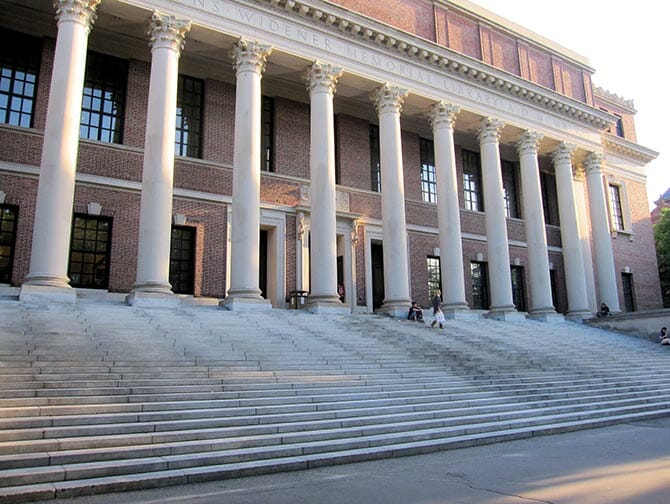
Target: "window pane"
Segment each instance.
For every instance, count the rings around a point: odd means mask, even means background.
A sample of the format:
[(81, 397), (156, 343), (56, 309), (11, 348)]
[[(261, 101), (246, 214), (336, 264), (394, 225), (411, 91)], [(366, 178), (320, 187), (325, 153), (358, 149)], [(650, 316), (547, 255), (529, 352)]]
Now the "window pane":
[(422, 198), (424, 202), (435, 203), (437, 202), (437, 198), (436, 175), (434, 159), (434, 143), (430, 140), (420, 139), (421, 178)]
[(108, 217), (83, 215), (79, 214), (74, 217), (68, 274), (74, 287), (107, 289), (108, 285), (110, 256), (111, 230), (112, 220)]
[(480, 157), (478, 153), (463, 149), (462, 154), (463, 172), (464, 208), (469, 210), (478, 211), (484, 211), (481, 182), (481, 168)]
[(176, 126), (175, 153), (177, 155), (197, 158), (201, 158), (200, 132), (202, 125), (203, 95), (204, 81), (181, 75), (180, 74), (178, 85)]
[(89, 52), (87, 56), (85, 80), (82, 101), (82, 108), (80, 136), (87, 139), (111, 143), (120, 143), (123, 126), (123, 112), (125, 108), (125, 99), (127, 82), (128, 66), (125, 60), (93, 52)]

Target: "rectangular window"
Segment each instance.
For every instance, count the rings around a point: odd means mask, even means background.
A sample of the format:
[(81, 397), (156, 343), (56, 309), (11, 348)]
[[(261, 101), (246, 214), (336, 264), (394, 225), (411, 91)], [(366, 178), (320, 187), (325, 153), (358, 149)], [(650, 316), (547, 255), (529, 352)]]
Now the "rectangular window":
[(555, 177), (554, 175), (546, 172), (540, 172), (540, 176), (542, 199), (545, 222), (545, 224), (558, 226), (560, 225), (558, 207), (558, 201)]
[(180, 75), (178, 81), (176, 125), (175, 146), (175, 155), (196, 158), (202, 158), (202, 121), (204, 80), (202, 80)]
[(525, 289), (524, 282), (524, 268), (521, 266), (511, 266), (511, 274), (512, 290), (513, 302), (517, 310), (524, 312), (526, 311)]
[(473, 309), (487, 310), (490, 305), (488, 284), (487, 263), (483, 262), (477, 262), (473, 261), (470, 265), (471, 269), (471, 274), (473, 298)]
[(114, 57), (93, 52), (89, 52), (87, 57), (80, 127), (80, 137), (85, 139), (118, 144), (122, 143), (123, 122), (128, 74), (128, 61)]
[(624, 303), (625, 311), (630, 312), (636, 311), (636, 306), (634, 289), (633, 278), (633, 274), (624, 272), (622, 275), (622, 280)]
[(469, 151), (464, 149), (462, 152), (463, 170), (464, 209), (483, 212), (484, 210), (481, 179), (481, 163), (479, 153)]
[(502, 160), (501, 164), (502, 178), (506, 213), (506, 217), (511, 218), (520, 218), (519, 206), (518, 203), (517, 178), (516, 174), (517, 170), (517, 163)]
[(94, 216), (83, 214), (74, 214), (68, 273), (73, 287), (100, 289), (106, 289), (108, 286), (111, 243), (112, 219), (108, 217)]
[(0, 283), (11, 283), (14, 252), (17, 229), (18, 207), (11, 205), (2, 204), (0, 207)]
[(371, 190), (375, 192), (381, 192), (381, 176), (380, 153), (380, 147), (379, 126), (370, 123), (369, 132), (369, 141), (371, 169)]
[(433, 256), (427, 256), (428, 288), (428, 299), (431, 299), (437, 289), (442, 290), (441, 285), (440, 258)]
[(195, 249), (195, 242), (196, 228), (189, 226), (173, 226), (171, 236), (169, 281), (172, 287), (173, 292), (179, 294), (194, 294)]
[(623, 121), (622, 117), (618, 114), (614, 114), (617, 119), (616, 122), (616, 135), (622, 138), (624, 138), (625, 137), (623, 125)]
[(621, 197), (621, 188), (617, 185), (610, 184), (609, 189), (611, 212), (612, 222), (613, 228), (617, 231), (622, 231), (625, 229)]
[(37, 78), (41, 59), (42, 43), (40, 39), (8, 30), (0, 30), (0, 123), (28, 128), (32, 126), (37, 85)]
[(422, 198), (424, 202), (433, 203), (437, 203), (436, 171), (434, 157), (434, 146), (433, 141), (421, 138), (420, 139), (421, 180)]
[(261, 171), (274, 172), (274, 109), (275, 109), (273, 97), (262, 96), (262, 103), (261, 132)]

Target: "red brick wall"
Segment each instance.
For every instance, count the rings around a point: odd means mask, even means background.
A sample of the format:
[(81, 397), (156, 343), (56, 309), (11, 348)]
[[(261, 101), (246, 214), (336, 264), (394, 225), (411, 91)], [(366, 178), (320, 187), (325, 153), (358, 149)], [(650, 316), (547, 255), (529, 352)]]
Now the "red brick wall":
[(275, 173), (309, 179), (310, 125), (310, 108), (308, 103), (298, 103), (278, 97), (275, 101)]
[(369, 122), (341, 114), (337, 116), (336, 129), (339, 165), (340, 169), (340, 185), (366, 190), (371, 190), (371, 177), (369, 135)]
[(346, 8), (363, 14), (400, 29), (417, 35), (425, 39), (435, 41), (435, 27), (433, 7), (432, 2), (425, 0), (391, 0), (377, 1), (355, 0), (332, 0), (333, 2)]
[(483, 59), (478, 24), (476, 21), (448, 11), (447, 18), (448, 48), (476, 59)]
[(210, 79), (206, 79), (204, 87), (204, 104), (203, 133), (203, 159), (218, 163), (233, 165), (234, 130), (235, 116), (235, 86)]
[(150, 76), (150, 64), (144, 61), (130, 60), (128, 66), (128, 89), (134, 91), (126, 94), (126, 108), (124, 118), (123, 145), (144, 148), (146, 125), (146, 119), (148, 103), (148, 96)]

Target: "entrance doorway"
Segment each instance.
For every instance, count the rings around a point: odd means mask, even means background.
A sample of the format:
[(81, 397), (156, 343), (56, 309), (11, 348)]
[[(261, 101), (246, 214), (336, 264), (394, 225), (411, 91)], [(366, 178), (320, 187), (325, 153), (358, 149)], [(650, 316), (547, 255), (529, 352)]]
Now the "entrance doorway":
[(385, 295), (384, 284), (383, 244), (372, 242), (371, 245), (371, 256), (372, 278), (373, 304), (373, 310), (376, 310), (382, 307)]
[(268, 287), (267, 283), (268, 275), (268, 230), (260, 230), (259, 255), (259, 288), (261, 291), (261, 297), (267, 299)]

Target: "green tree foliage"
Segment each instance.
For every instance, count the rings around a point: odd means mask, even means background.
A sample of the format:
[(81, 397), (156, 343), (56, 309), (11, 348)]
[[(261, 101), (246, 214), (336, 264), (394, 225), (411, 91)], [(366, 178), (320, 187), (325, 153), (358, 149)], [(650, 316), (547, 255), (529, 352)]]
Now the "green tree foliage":
[(661, 287), (662, 291), (664, 307), (670, 307), (670, 208), (662, 208), (661, 218), (654, 227), (654, 234), (659, 270)]

